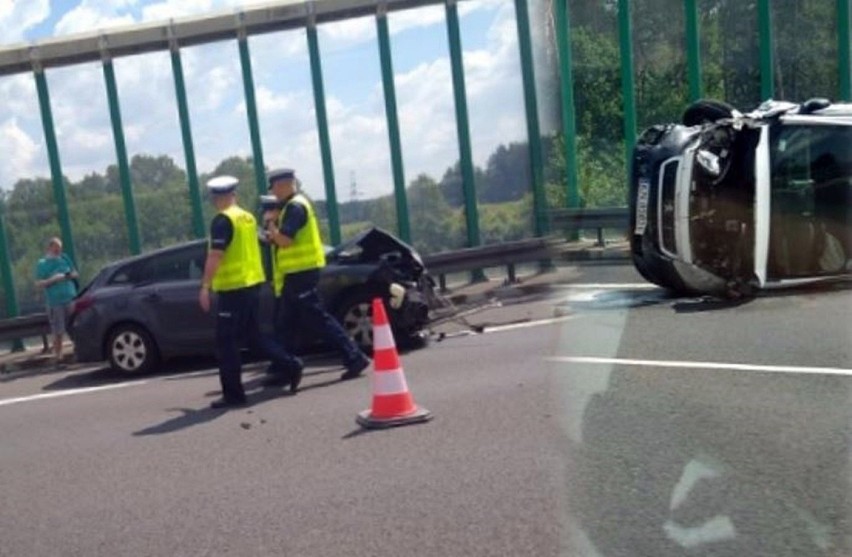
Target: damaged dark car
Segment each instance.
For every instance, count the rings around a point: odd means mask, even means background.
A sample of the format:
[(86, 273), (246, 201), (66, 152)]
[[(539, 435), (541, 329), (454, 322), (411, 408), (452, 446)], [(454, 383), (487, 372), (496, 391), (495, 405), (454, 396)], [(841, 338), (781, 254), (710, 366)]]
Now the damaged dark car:
[[(114, 370), (141, 373), (152, 369), (163, 360), (180, 356), (212, 354), (215, 322), (213, 315), (202, 312), (198, 304), (198, 293), (206, 256), (206, 240), (195, 240), (115, 262), (103, 268), (77, 297), (68, 328), (74, 342), (76, 359), (81, 362), (107, 361)], [(435, 299), (434, 284), (418, 252), (391, 234), (378, 228), (370, 228), (337, 247), (327, 251), (327, 264), (321, 271), (320, 290), (326, 309), (342, 323), (348, 334), (365, 350), (370, 350), (372, 343), (371, 301), (377, 296), (384, 300), (396, 341), (400, 347), (417, 347), (425, 343), (424, 329), (429, 324), (430, 306)], [(263, 286), (261, 302), (261, 320), (267, 332), (271, 331), (274, 301), (271, 285)], [(319, 339), (302, 335), (295, 343), (300, 353), (319, 351), (325, 349)]]
[(800, 104), (770, 100), (746, 115), (718, 101), (700, 101), (687, 109), (682, 123), (653, 126), (642, 134), (633, 153), (630, 198), (631, 252), (636, 269), (649, 281), (679, 293), (740, 297), (753, 294), (757, 289), (787, 287), (848, 276), (852, 268), (852, 104), (835, 104), (820, 98)]

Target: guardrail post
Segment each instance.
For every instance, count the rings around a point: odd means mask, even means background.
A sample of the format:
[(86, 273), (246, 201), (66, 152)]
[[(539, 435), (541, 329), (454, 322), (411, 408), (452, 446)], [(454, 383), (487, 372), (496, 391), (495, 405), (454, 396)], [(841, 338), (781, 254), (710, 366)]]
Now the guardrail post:
[(390, 146), (399, 235), (404, 242), (411, 243), (410, 223), (403, 165), (397, 107), (387, 15), (387, 8), (386, 4), (379, 4), (376, 16), (377, 29), (382, 76), (385, 101), (386, 115)]
[[(312, 77), (315, 107), (326, 197), (326, 210), (329, 226), (331, 244), (335, 246), (341, 244), (341, 231), (336, 190), (336, 186), (327, 115), (321, 58), (319, 48), (315, 14), (312, 13), (309, 17), (306, 30)], [(315, 5), (312, 3), (308, 5), (313, 9)]]
[[(465, 79), (463, 63), (463, 53), (456, 0), (447, 0), (445, 8), (453, 82), (456, 116), (456, 122), (460, 156), (460, 165), (462, 177), (468, 247), (475, 247), (481, 244), (473, 160), (469, 127), (469, 118), (467, 104)], [(471, 272), (471, 282), (483, 282), (488, 280), (482, 269), (478, 269)]]
[(529, 148), (529, 160), (531, 173), (534, 213), (535, 235), (539, 237), (547, 235), (549, 228), (547, 220), (547, 203), (544, 189), (542, 144), (538, 116), (538, 109), (535, 82), (534, 62), (532, 52), (532, 44), (527, 0), (515, 0), (515, 12), (521, 63), (522, 77), (524, 92), (526, 120)]
[(770, 99), (774, 96), (775, 81), (774, 74), (774, 49), (771, 10), (770, 0), (758, 0), (759, 34), (761, 90), (762, 100)]
[(58, 216), (63, 243), (63, 250), (70, 256), (72, 260), (79, 263), (76, 257), (67, 202), (65, 194), (65, 186), (61, 166), (50, 102), (49, 91), (45, 73), (38, 57), (38, 51), (34, 48), (31, 52), (34, 73), (47, 149), (55, 202), (57, 206)]
[[(564, 148), (566, 179), (566, 207), (571, 208), (578, 208), (580, 204), (577, 154), (576, 141), (576, 112), (574, 98), (574, 86), (571, 41), (570, 17), (568, 5), (568, 0), (554, 0), (555, 12), (556, 31), (560, 68), (560, 79), (562, 98), (562, 125), (564, 141)], [(575, 234), (570, 239), (577, 239), (579, 235)]]
[(517, 282), (516, 271), (515, 265), (510, 263), (507, 267), (508, 282), (509, 284), (513, 284)]
[(837, 0), (837, 6), (836, 10), (838, 25), (838, 54), (840, 94), (841, 99), (847, 101), (852, 101), (852, 54), (849, 52), (852, 51), (852, 36), (850, 36), (850, 16), (852, 0)]
[(197, 172), (185, 84), (179, 45), (174, 36), (174, 30), (170, 26), (170, 41), (171, 61), (176, 93), (176, 97), (186, 164), (186, 168), (192, 212), (192, 224), (194, 236), (199, 239), (207, 235), (203, 215), (202, 202)]
[(238, 42), (241, 64), (247, 115), (251, 139), (256, 186), (258, 195), (266, 194), (265, 179), (265, 168), (257, 111), (251, 61), (246, 30), (242, 23), (244, 14), (240, 11), (237, 15), (239, 24), (238, 33)]
[[(15, 317), (19, 315), (19, 310), (11, 264), (11, 258), (9, 250), (5, 228), (5, 202), (0, 202), (0, 273), (2, 277), (5, 297), (5, 301), (7, 317)], [(12, 352), (24, 351), (24, 347), (21, 339), (15, 339), (12, 344)]]
[(702, 77), (700, 57), (700, 39), (697, 0), (686, 0), (685, 5), (686, 27), (686, 40), (688, 64), (688, 75), (690, 98), (693, 102), (699, 100), (702, 96)]
[(102, 63), (112, 126), (125, 213), (126, 222), (131, 253), (135, 255), (141, 253), (141, 246), (138, 223), (137, 223), (135, 202), (133, 194), (120, 108), (115, 74), (113, 64), (107, 49), (106, 41), (102, 36), (101, 40), (102, 56)]
[(631, 5), (630, 0), (618, 0), (619, 35), (621, 58), (621, 73), (624, 116), (624, 129), (627, 173), (629, 177), (633, 148), (636, 142), (636, 110), (634, 72), (634, 59), (633, 55)]
[[(549, 232), (546, 195), (544, 185), (544, 166), (541, 136), (538, 118), (538, 112), (532, 44), (527, 0), (515, 0), (515, 10), (524, 94), (528, 141), (529, 145), (529, 161), (531, 170), (535, 235), (539, 237), (546, 236)], [(541, 271), (549, 271), (555, 269), (552, 260), (546, 259), (539, 262)]]

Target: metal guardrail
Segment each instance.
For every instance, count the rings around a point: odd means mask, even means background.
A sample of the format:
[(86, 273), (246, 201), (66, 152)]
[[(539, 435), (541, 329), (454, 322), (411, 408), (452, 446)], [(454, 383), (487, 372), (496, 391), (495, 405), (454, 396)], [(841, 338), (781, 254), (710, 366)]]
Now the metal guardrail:
[[(468, 248), (426, 256), (424, 261), (431, 274), (437, 276), (441, 290), (446, 291), (446, 275), (450, 273), (474, 271), (492, 267), (506, 266), (509, 283), (516, 282), (515, 264), (539, 261), (545, 262), (559, 257), (567, 246), (564, 238), (553, 237), (536, 238), (473, 248)], [(602, 247), (605, 243), (603, 233), (604, 229), (618, 229), (627, 230), (629, 223), (629, 209), (624, 207), (614, 208), (570, 209), (556, 209), (550, 211), (551, 230), (565, 232), (595, 229), (597, 233), (597, 244)]]
[[(431, 275), (438, 276), (441, 289), (446, 291), (446, 274), (475, 271), (487, 268), (506, 266), (509, 282), (516, 282), (515, 267), (519, 263), (544, 262), (559, 258), (570, 245), (562, 238), (546, 237), (462, 249), (424, 256), (424, 262)], [(598, 243), (603, 246), (603, 229), (627, 229), (629, 214), (627, 208), (606, 208), (602, 209), (557, 209), (550, 212), (552, 230), (570, 231), (596, 229), (598, 233)], [(0, 320), (0, 342), (49, 335), (49, 324), (45, 312)]]
[(432, 255), (424, 257), (424, 263), (431, 274), (438, 276), (440, 289), (446, 291), (446, 274), (470, 271), (476, 271), (491, 267), (507, 266), (508, 282), (516, 282), (515, 264), (536, 261), (546, 261), (559, 254), (559, 246), (564, 246), (565, 242), (561, 239), (549, 237), (550, 238), (536, 238), (472, 248), (466, 248)]
[(4, 319), (0, 319), (0, 341), (18, 341), (22, 339), (40, 336), (44, 340), (45, 336), (49, 334), (50, 330), (48, 319), (46, 313), (38, 313), (28, 315)]
[(552, 231), (561, 230), (570, 231), (596, 229), (598, 245), (604, 245), (603, 229), (621, 229), (627, 231), (629, 224), (629, 209), (625, 207), (609, 208), (567, 209), (557, 209), (550, 212)]

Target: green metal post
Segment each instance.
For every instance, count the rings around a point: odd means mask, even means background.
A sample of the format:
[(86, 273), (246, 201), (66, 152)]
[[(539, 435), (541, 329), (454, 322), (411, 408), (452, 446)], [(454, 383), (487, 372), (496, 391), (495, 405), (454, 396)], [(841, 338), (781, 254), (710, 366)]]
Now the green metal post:
[(624, 117), (624, 124), (626, 159), (627, 171), (629, 176), (632, 155), (632, 151), (636, 141), (636, 111), (632, 35), (631, 4), (630, 0), (618, 0), (618, 11), (620, 35), (621, 71)]
[(852, 56), (849, 51), (852, 50), (852, 36), (850, 36), (850, 16), (852, 0), (837, 0), (838, 42), (838, 59), (839, 67), (840, 99), (847, 101), (852, 101), (852, 60)]
[(538, 111), (536, 95), (534, 67), (527, 0), (515, 0), (516, 23), (517, 27), (521, 60), (521, 67), (524, 92), (531, 172), (534, 213), (535, 236), (543, 236), (549, 233), (549, 223), (544, 185), (542, 144), (538, 118)]
[(105, 57), (103, 61), (103, 69), (106, 86), (117, 159), (127, 227), (131, 253), (136, 254), (141, 253), (141, 245), (134, 198), (132, 188), (119, 102), (115, 74), (112, 61)]
[[(5, 204), (0, 202), (0, 273), (2, 277), (5, 299), (6, 313), (5, 318), (15, 317), (19, 315), (19, 309), (12, 270), (11, 263), (11, 255), (8, 248), (8, 244), (5, 229)], [(17, 352), (24, 349), (21, 339), (14, 339), (12, 346), (12, 351)]]
[(206, 236), (206, 229), (204, 221), (202, 203), (195, 158), (194, 149), (183, 69), (179, 47), (176, 41), (172, 41), (170, 48), (172, 69), (175, 85), (176, 97), (186, 164), (186, 168), (192, 214), (192, 229), (195, 237), (200, 238)]
[(580, 205), (577, 151), (576, 144), (576, 112), (574, 98), (574, 85), (572, 63), (570, 17), (568, 9), (568, 0), (554, 0), (555, 12), (556, 31), (560, 68), (560, 79), (562, 98), (562, 124), (564, 140), (564, 151), (566, 171), (566, 207), (571, 208), (576, 208)]
[(446, 16), (454, 91), (457, 133), (458, 136), (467, 233), (467, 242), (469, 247), (479, 246), (481, 243), (472, 151), (470, 134), (461, 38), (457, 6), (455, 0), (448, 0), (446, 7)]
[(80, 266), (75, 254), (68, 206), (65, 194), (65, 190), (50, 103), (48, 84), (42, 67), (36, 63), (34, 73), (39, 100), (42, 122), (44, 130), (52, 181), (54, 196), (57, 209), (64, 251)]
[(386, 7), (381, 5), (377, 14), (377, 21), (378, 37), (386, 110), (386, 114), (390, 144), (399, 235), (406, 242), (411, 242), (410, 224), (403, 166), (395, 90)]
[(341, 231), (336, 190), (336, 186), (327, 115), (322, 67), (315, 18), (311, 16), (306, 29), (312, 76), (315, 107), (325, 187), (327, 215), (332, 245), (339, 245), (341, 241)]
[(775, 82), (774, 73), (774, 49), (770, 0), (758, 0), (759, 33), (760, 51), (760, 63), (761, 89), (762, 101), (774, 97)]
[(697, 0), (685, 0), (686, 40), (688, 64), (688, 75), (690, 98), (693, 102), (699, 100), (702, 96), (702, 77), (700, 55), (700, 45), (699, 24)]
[(246, 33), (244, 28), (239, 28), (238, 41), (242, 71), (247, 114), (251, 140), (256, 184), (258, 195), (264, 195), (267, 190), (266, 185), (265, 170), (255, 96), (251, 61)]

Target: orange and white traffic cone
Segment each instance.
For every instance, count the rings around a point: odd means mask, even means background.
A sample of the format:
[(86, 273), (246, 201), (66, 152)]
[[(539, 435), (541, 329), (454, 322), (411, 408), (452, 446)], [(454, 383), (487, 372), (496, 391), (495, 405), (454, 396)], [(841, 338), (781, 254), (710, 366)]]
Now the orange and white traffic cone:
[(372, 408), (359, 413), (356, 419), (357, 423), (366, 428), (382, 428), (424, 422), (432, 418), (431, 412), (415, 404), (407, 385), (402, 367), (400, 363), (391, 328), (381, 299), (376, 297), (373, 301), (373, 356), (374, 372), (372, 376), (372, 389), (373, 393)]

